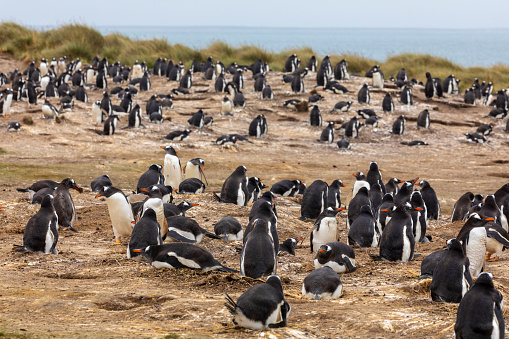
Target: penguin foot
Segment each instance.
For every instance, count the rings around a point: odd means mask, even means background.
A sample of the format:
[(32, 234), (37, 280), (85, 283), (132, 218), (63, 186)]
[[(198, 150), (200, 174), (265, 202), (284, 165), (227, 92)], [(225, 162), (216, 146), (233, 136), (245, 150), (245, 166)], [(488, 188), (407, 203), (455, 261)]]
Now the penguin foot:
[(490, 259), (487, 259), (487, 261), (492, 262), (498, 261), (499, 259), (499, 257), (497, 256), (494, 257)]
[(491, 256), (491, 253), (487, 253), (485, 257), (485, 259), (489, 261)]
[(114, 246), (117, 245), (122, 245), (120, 239), (121, 238), (116, 238), (116, 242), (110, 245)]

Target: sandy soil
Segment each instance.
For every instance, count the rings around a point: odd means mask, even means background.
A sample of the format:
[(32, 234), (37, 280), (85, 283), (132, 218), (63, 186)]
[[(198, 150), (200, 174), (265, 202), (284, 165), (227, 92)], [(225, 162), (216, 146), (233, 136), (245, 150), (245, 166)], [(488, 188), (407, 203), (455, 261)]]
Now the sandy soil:
[[(0, 214), (0, 253), (2, 269), (0, 276), (0, 332), (7, 336), (30, 337), (249, 337), (258, 336), (306, 338), (452, 337), (457, 305), (432, 303), (427, 285), (416, 283), (422, 258), (443, 246), (443, 239), (454, 237), (462, 226), (462, 222), (448, 223), (454, 202), (466, 191), (485, 194), (491, 193), (507, 182), (509, 155), (505, 122), (484, 118), (490, 109), (486, 107), (460, 105), (461, 97), (451, 97), (426, 103), (421, 89), (415, 88), (416, 104), (409, 112), (396, 101), (397, 111), (391, 115), (381, 113), (381, 101), (387, 91), (398, 93), (394, 88), (376, 91), (371, 106), (383, 118), (377, 130), (362, 129), (360, 139), (352, 139), (352, 150), (340, 151), (335, 144), (325, 145), (316, 141), (322, 129), (308, 126), (309, 114), (282, 108), (282, 101), (292, 98), (306, 99), (315, 83), (315, 74), (306, 77), (307, 93), (296, 95), (290, 92), (290, 84), (281, 84), (281, 73), (269, 73), (268, 82), (275, 91), (275, 101), (260, 101), (248, 72), (245, 91), (247, 106), (229, 118), (219, 115), (221, 94), (213, 92), (213, 84), (196, 75), (191, 95), (175, 97), (173, 110), (163, 112), (168, 120), (158, 126), (145, 121), (147, 129), (119, 129), (114, 136), (99, 136), (91, 121), (90, 104), (101, 97), (101, 91), (89, 90), (89, 104), (77, 102), (73, 113), (67, 113), (60, 123), (42, 118), (41, 105), (28, 109), (25, 102), (14, 102), (10, 118), (0, 122), (0, 188), (0, 206), (7, 207)], [(164, 153), (159, 147), (170, 143), (162, 139), (169, 131), (187, 128), (187, 119), (200, 108), (215, 119), (213, 126), (192, 134), (188, 141), (173, 144), (182, 162), (197, 157), (204, 158), (209, 186), (203, 195), (176, 197), (201, 204), (187, 213), (211, 232), (215, 222), (225, 216), (235, 216), (245, 225), (251, 208), (217, 203), (211, 193), (220, 191), (222, 183), (237, 166), (246, 165), (249, 175), (261, 177), (268, 186), (282, 179), (324, 180), (330, 183), (335, 179), (344, 180), (343, 203), (353, 187), (355, 171), (368, 171), (370, 161), (378, 161), (385, 182), (392, 177), (408, 180), (417, 177), (429, 181), (437, 193), (444, 213), (439, 221), (431, 222), (429, 232), (434, 242), (417, 245), (416, 252), (423, 255), (409, 263), (372, 262), (368, 254), (378, 254), (378, 248), (355, 249), (359, 270), (342, 276), (344, 296), (338, 300), (316, 302), (300, 297), (302, 280), (313, 268), (308, 239), (298, 247), (295, 256), (280, 255), (278, 268), (291, 309), (287, 328), (267, 331), (252, 331), (235, 327), (224, 305), (224, 292), (236, 298), (257, 281), (234, 274), (220, 273), (207, 274), (190, 270), (157, 269), (126, 259), (124, 246), (112, 246), (113, 234), (105, 201), (95, 198), (89, 187), (91, 180), (103, 174), (109, 174), (115, 186), (129, 193), (135, 189), (138, 178), (152, 163), (163, 163)], [(25, 225), (40, 206), (28, 204), (26, 195), (16, 191), (16, 187), (27, 187), (35, 181), (48, 178), (59, 181), (70, 176), (86, 188), (83, 194), (72, 191), (79, 218), (74, 226), (80, 233), (61, 231), (58, 246), (59, 255), (22, 254), (10, 252), (13, 244), (21, 244)], [(346, 122), (362, 106), (357, 103), (357, 91), (367, 79), (356, 78), (343, 84), (353, 93), (338, 95), (324, 92), (325, 100), (318, 103), (325, 121)], [(313, 223), (298, 220), (301, 200), (297, 198), (277, 198), (279, 238), (307, 236)], [(246, 134), (251, 120), (261, 112), (267, 117), (270, 132), (261, 139), (250, 138), (253, 144), (243, 143), (236, 148), (222, 148), (211, 143), (220, 135), (230, 133)], [(205, 238), (201, 245), (227, 266), (239, 269), (238, 242), (225, 243)], [(499, 262), (486, 264), (507, 301), (509, 291), (508, 259), (505, 253)], [(483, 122), (494, 124), (494, 130), (487, 145), (467, 144), (464, 135)], [(154, 90), (140, 94), (135, 100), (141, 104), (155, 93), (169, 93), (176, 83), (152, 77)], [(401, 113), (408, 117), (406, 135), (394, 136), (389, 133), (393, 122)], [(20, 120), (30, 115), (34, 122), (18, 133), (6, 133), (7, 121)], [(431, 110), (430, 130), (416, 129), (415, 118), (425, 107)], [(342, 100), (354, 102), (350, 113), (328, 113), (335, 103)], [(3, 57), (0, 61), (0, 73), (24, 66)], [(431, 146), (409, 147), (400, 143), (413, 140), (426, 140)], [(346, 241), (345, 214), (338, 216), (342, 241)], [(126, 116), (119, 127), (128, 125)]]

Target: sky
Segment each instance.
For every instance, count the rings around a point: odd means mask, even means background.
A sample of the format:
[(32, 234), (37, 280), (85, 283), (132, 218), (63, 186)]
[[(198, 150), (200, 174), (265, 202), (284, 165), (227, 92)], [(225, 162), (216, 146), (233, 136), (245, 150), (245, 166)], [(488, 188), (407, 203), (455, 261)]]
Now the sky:
[(236, 26), (259, 27), (300, 27), (403, 28), (490, 29), (509, 28), (507, 17), (509, 10), (509, 0), (496, 0), (485, 3), (478, 0), (427, 0), (423, 1), (409, 0), (351, 0), (347, 1), (335, 0), (257, 0), (253, 1), (239, 0), (235, 1), (227, 0), (164, 1), (146, 0), (88, 0), (80, 3), (86, 5), (76, 10), (76, 2), (53, 0), (46, 2), (43, 9), (40, 1), (18, 1), (1, 0), (0, 22), (12, 21), (29, 27), (46, 26), (57, 26), (70, 23), (86, 24), (93, 27), (102, 26)]

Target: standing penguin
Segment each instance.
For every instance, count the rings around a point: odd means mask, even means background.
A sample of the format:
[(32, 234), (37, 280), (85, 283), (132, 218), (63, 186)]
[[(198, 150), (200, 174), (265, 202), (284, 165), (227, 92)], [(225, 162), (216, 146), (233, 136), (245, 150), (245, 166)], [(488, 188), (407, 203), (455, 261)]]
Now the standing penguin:
[(249, 136), (255, 136), (256, 138), (260, 138), (265, 134), (267, 133), (268, 127), (267, 129), (267, 124), (265, 116), (263, 114), (259, 114), (250, 124), (249, 129)]
[(458, 199), (454, 205), (453, 210), (451, 214), (451, 222), (455, 221), (460, 220), (464, 221), (468, 215), (470, 209), (473, 201), (474, 201), (474, 194), (471, 192), (466, 192)]
[(337, 273), (350, 273), (354, 272), (357, 268), (355, 264), (355, 255), (354, 251), (351, 247), (344, 243), (337, 241), (333, 242), (330, 242), (320, 247), (314, 260), (315, 269), (325, 266), (329, 266)]
[(274, 93), (270, 85), (266, 85), (263, 90), (261, 96), (262, 100), (273, 100), (274, 98)]
[(246, 175), (247, 168), (244, 166), (238, 166), (234, 172), (226, 179), (222, 186), (220, 198), (222, 202), (228, 203), (232, 203), (236, 204), (240, 206), (246, 206), (248, 199), (248, 190), (247, 188), (248, 178)]
[(434, 96), (435, 92), (435, 87), (433, 79), (430, 73), (428, 72), (426, 72), (426, 76), (427, 80), (425, 86), (424, 91), (426, 99), (426, 102)]
[(128, 127), (131, 128), (146, 127), (142, 123), (142, 110), (139, 104), (136, 104), (132, 109), (129, 115)]
[(430, 114), (427, 108), (421, 112), (419, 114), (417, 118), (417, 128), (429, 128), (430, 124)]
[[(506, 217), (497, 204), (496, 200), (494, 195), (491, 194), (486, 196), (484, 203), (481, 208), (478, 212), (481, 217), (485, 218), (490, 217), (488, 218), (493, 218), (495, 222), (507, 231), (508, 231), (508, 222)], [(502, 208), (503, 210), (503, 205)]]
[(385, 185), (386, 193), (392, 193), (393, 195), (393, 196), (397, 194), (399, 190), (399, 187), (398, 184), (401, 183), (405, 182), (396, 178), (391, 178)]
[(448, 302), (459, 303), (468, 290), (473, 284), (472, 277), (469, 270), (469, 259), (464, 254), (461, 242), (456, 239), (451, 239), (447, 241), (447, 251), (444, 251), (442, 258), (437, 261), (434, 269), (430, 288), (431, 292), (431, 297), (433, 301)]
[(329, 143), (333, 143), (334, 139), (334, 122), (330, 121), (332, 122), (329, 122), (326, 128), (322, 131), (319, 141), (322, 142)]
[(378, 88), (382, 89), (384, 86), (384, 79), (383, 74), (379, 68), (377, 67), (376, 67), (371, 71), (372, 75), (372, 84), (373, 88)]
[(99, 69), (97, 73), (96, 80), (96, 87), (101, 89), (105, 89), (108, 88), (107, 83), (107, 79), (104, 70), (100, 69)]
[[(484, 269), (487, 238), (487, 232), (485, 227), (481, 227), (484, 221), (479, 214), (473, 212), (461, 229), (456, 238), (457, 239), (462, 242), (464, 252), (468, 258), (470, 264), (469, 268), (471, 276), (476, 276)], [(491, 221), (492, 218), (487, 218)]]
[(327, 204), (328, 192), (328, 184), (321, 180), (315, 180), (304, 192), (301, 204), (301, 215), (299, 218), (300, 220), (313, 219), (317, 218), (326, 208)]
[(158, 184), (164, 184), (164, 177), (161, 172), (163, 168), (157, 164), (151, 164), (148, 170), (141, 175), (138, 181), (136, 193), (141, 193), (141, 189), (150, 187), (150, 186)]
[(310, 125), (313, 126), (322, 126), (322, 118), (319, 107), (316, 105), (314, 105), (311, 111), (310, 116)]
[(228, 115), (232, 115), (233, 109), (233, 104), (229, 98), (227, 97), (229, 96), (224, 96), (223, 100), (221, 102), (221, 114)]
[(115, 132), (116, 127), (118, 122), (119, 122), (119, 116), (115, 114), (113, 114), (108, 117), (104, 123), (103, 131), (103, 135), (113, 135)]
[(169, 185), (175, 188), (179, 187), (179, 186), (182, 181), (182, 170), (180, 161), (174, 148), (168, 145), (169, 146), (160, 146), (166, 153), (164, 159), (163, 173), (164, 177), (164, 184)]
[(205, 113), (204, 112), (202, 109), (199, 109), (198, 112), (194, 113), (192, 117), (189, 120), (188, 118), (188, 123), (192, 126), (198, 127), (198, 128), (202, 129), (204, 126), (205, 125), (204, 120)]
[(325, 300), (335, 298), (339, 298), (341, 295), (343, 286), (337, 273), (329, 266), (324, 266), (313, 271), (304, 278), (302, 289), (302, 294), (307, 297), (313, 298), (315, 300)]
[(108, 92), (104, 91), (103, 92), (103, 97), (100, 102), (100, 107), (102, 112), (107, 116), (111, 115), (113, 113), (113, 109), (111, 101), (109, 97)]
[(304, 93), (305, 91), (304, 83), (299, 73), (297, 73), (294, 77), (291, 83), (291, 90), (295, 93)]
[(66, 178), (58, 185), (55, 191), (54, 207), (58, 216), (58, 225), (62, 227), (68, 228), (70, 230), (77, 232), (73, 227), (72, 224), (76, 219), (76, 211), (74, 203), (71, 195), (69, 191), (70, 188), (74, 188), (80, 192), (82, 192), (82, 188), (77, 185), (74, 180), (70, 178)]
[(426, 236), (427, 226), (427, 220), (428, 216), (427, 207), (420, 191), (413, 191), (410, 199), (410, 203), (412, 206), (411, 216), (412, 218), (414, 239), (416, 243), (419, 242), (425, 243), (430, 241)]
[(343, 181), (340, 180), (334, 180), (329, 187), (328, 195), (327, 204), (328, 207), (332, 207), (336, 209), (340, 207), (341, 205), (341, 188), (346, 186), (341, 182)]
[(423, 199), (426, 205), (427, 211), (427, 218), (429, 219), (438, 220), (441, 214), (441, 210), (439, 201), (434, 190), (427, 181), (423, 180), (419, 182), (419, 186), (422, 187), (420, 191)]
[(376, 247), (378, 244), (378, 239), (379, 235), (376, 228), (375, 224), (375, 220), (373, 214), (372, 209), (370, 205), (363, 205), (360, 209), (360, 213), (355, 219), (350, 226), (348, 234), (348, 245), (357, 245), (361, 247)]
[(149, 91), (151, 88), (151, 82), (147, 72), (144, 72), (144, 74), (141, 79), (140, 84), (140, 91)]
[(405, 126), (405, 120), (404, 115), (400, 115), (394, 122), (392, 126), (392, 132), (390, 133), (397, 135), (402, 135), (404, 134)]
[(29, 219), (29, 220), (24, 231), (23, 240), (23, 246), (18, 245), (14, 245), (14, 250), (21, 252), (41, 252), (47, 254), (51, 253), (58, 254), (56, 247), (58, 240), (58, 230), (57, 232), (58, 217), (53, 204), (53, 195), (46, 195), (42, 200), (41, 207), (37, 213)]
[(98, 126), (103, 123), (104, 119), (104, 114), (101, 109), (101, 102), (102, 101), (98, 100), (92, 104), (91, 112), (92, 114), (92, 118), (94, 122), (94, 125)]
[(385, 228), (380, 239), (380, 256), (384, 259), (390, 261), (398, 261), (407, 262), (412, 260), (414, 256), (414, 252), (415, 242), (413, 232), (412, 218), (409, 212), (411, 205), (408, 203), (404, 203), (394, 208), (392, 212), (392, 216)]
[(323, 245), (329, 242), (333, 242), (338, 240), (337, 220), (336, 217), (337, 213), (343, 209), (329, 207), (320, 214), (315, 223), (312, 231), (310, 235), (310, 246), (311, 252), (316, 252)]
[(360, 215), (362, 206), (367, 205), (371, 207), (371, 202), (368, 195), (368, 191), (367, 187), (361, 187), (358, 191), (356, 195), (352, 198), (349, 204), (346, 223), (346, 227), (348, 230), (356, 218)]
[(366, 177), (363, 172), (358, 172), (352, 175), (355, 177), (356, 177), (356, 181), (354, 184), (353, 190), (352, 193), (352, 197), (355, 197), (361, 187), (366, 187), (369, 192), (370, 186), (371, 185), (367, 182)]
[(413, 100), (412, 89), (410, 86), (406, 85), (402, 90), (400, 98), (401, 102), (407, 106), (408, 111), (410, 111), (410, 106), (414, 105), (413, 104)]
[(454, 329), (457, 338), (492, 338), (503, 339), (505, 335), (505, 326), (502, 308), (503, 302), (503, 295), (494, 287), (492, 273), (484, 272), (478, 276), (476, 281), (464, 296), (461, 301), (457, 311), (457, 316)]
[(390, 113), (394, 112), (395, 109), (394, 104), (392, 97), (390, 93), (387, 93), (384, 98), (382, 102), (382, 109), (384, 113)]
[(406, 202), (410, 201), (411, 193), (412, 195), (414, 185), (418, 178), (416, 178), (416, 179), (404, 182), (397, 194), (394, 197), (394, 203), (397, 207), (398, 206)]
[[(386, 225), (389, 221), (390, 220), (389, 211), (391, 211), (394, 206), (393, 194), (391, 193), (387, 193), (383, 196), (381, 204), (378, 210), (377, 217), (377, 232), (381, 234), (383, 231)], [(386, 211), (388, 212), (383, 212)]]
[(274, 241), (271, 234), (270, 225), (266, 220), (259, 218), (252, 222), (253, 229), (245, 238), (244, 245), (242, 249), (240, 260), (240, 272), (241, 276), (247, 276), (255, 279), (270, 274), (276, 274), (277, 266), (276, 252), (274, 250)]
[(134, 226), (134, 218), (132, 210), (126, 196), (120, 189), (110, 186), (102, 186), (95, 198), (103, 196), (107, 198), (108, 209), (117, 246), (121, 244), (120, 240), (121, 236), (127, 237), (131, 235), (132, 230)]
[(362, 86), (358, 93), (358, 102), (361, 104), (365, 104), (369, 105), (371, 97), (370, 96), (370, 91), (368, 87), (368, 85), (367, 83)]
[(287, 319), (290, 313), (291, 307), (285, 299), (280, 278), (276, 274), (268, 277), (265, 283), (259, 284), (252, 287), (242, 294), (236, 302), (228, 295), (226, 295), (226, 307), (233, 316), (233, 324), (254, 329), (286, 327), (287, 323)]
[(132, 231), (130, 240), (127, 249), (127, 258), (133, 258), (139, 260), (144, 259), (143, 254), (133, 251), (137, 249), (144, 249), (150, 246), (162, 244), (161, 231), (157, 218), (156, 213), (152, 208), (148, 208), (144, 213), (140, 220), (136, 223)]
[(208, 184), (207, 180), (204, 173), (205, 163), (204, 159), (199, 158), (195, 158), (190, 160), (189, 160), (186, 165), (183, 172), (184, 172), (186, 178), (196, 178)]
[(306, 67), (310, 70), (308, 71), (316, 72), (317, 70), (317, 61), (315, 56), (313, 55), (308, 61), (306, 65)]
[(385, 186), (383, 183), (382, 179), (382, 175), (379, 169), (377, 162), (373, 161), (370, 163), (370, 167), (368, 171), (366, 176), (366, 180), (370, 186), (374, 185), (375, 184), (379, 184), (381, 188), (383, 193), (385, 193)]

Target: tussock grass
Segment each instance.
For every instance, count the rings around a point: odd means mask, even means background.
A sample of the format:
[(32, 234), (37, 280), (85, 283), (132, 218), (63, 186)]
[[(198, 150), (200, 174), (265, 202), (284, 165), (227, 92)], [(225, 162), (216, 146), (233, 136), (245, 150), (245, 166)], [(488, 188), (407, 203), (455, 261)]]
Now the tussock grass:
[[(26, 62), (42, 58), (59, 58), (64, 55), (71, 59), (81, 58), (85, 63), (91, 61), (95, 55), (107, 57), (110, 62), (119, 61), (123, 64), (132, 65), (135, 60), (145, 61), (150, 68), (158, 57), (165, 57), (176, 62), (183, 61), (187, 67), (195, 60), (203, 62), (211, 55), (214, 60), (220, 60), (226, 65), (235, 62), (240, 65), (250, 65), (260, 58), (268, 63), (273, 71), (281, 71), (288, 56), (295, 53), (302, 60), (301, 67), (305, 67), (311, 56), (315, 55), (319, 64), (324, 56), (316, 54), (310, 47), (296, 48), (277, 53), (272, 53), (258, 46), (248, 45), (233, 47), (222, 41), (217, 41), (199, 51), (180, 44), (171, 44), (167, 39), (136, 40), (117, 34), (101, 35), (97, 30), (81, 24), (69, 24), (53, 29), (45, 31), (32, 30), (15, 23), (5, 22), (0, 24), (0, 52), (10, 55), (15, 58)], [(509, 65), (497, 65), (489, 68), (481, 67), (462, 67), (447, 59), (424, 54), (403, 53), (389, 57), (383, 62), (353, 54), (331, 55), (332, 66), (344, 58), (348, 61), (350, 72), (362, 75), (375, 64), (379, 64), (387, 78), (396, 75), (400, 68), (405, 68), (411, 77), (425, 82), (425, 74), (428, 70), (434, 77), (444, 78), (452, 74), (462, 80), (460, 84), (462, 92), (470, 86), (476, 77), (487, 82), (492, 81), (496, 90), (509, 87)]]

